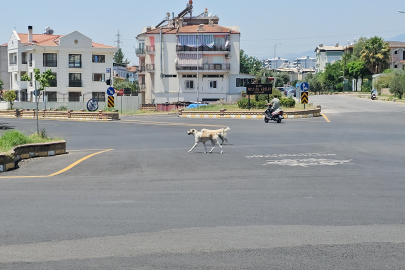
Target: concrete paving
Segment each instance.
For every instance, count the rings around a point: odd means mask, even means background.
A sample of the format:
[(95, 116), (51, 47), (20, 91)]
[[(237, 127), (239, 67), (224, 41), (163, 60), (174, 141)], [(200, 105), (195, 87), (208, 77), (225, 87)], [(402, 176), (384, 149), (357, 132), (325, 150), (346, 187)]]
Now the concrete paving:
[[(22, 164), (20, 169), (0, 174), (0, 229), (0, 269), (403, 269), (405, 265), (404, 191), (405, 105), (335, 95), (310, 97), (310, 102), (321, 105), (330, 122), (322, 118), (301, 119), (265, 124), (263, 120), (223, 119), (192, 119), (164, 116), (125, 117), (122, 121), (108, 123), (40, 121), (40, 126), (46, 128), (48, 134), (62, 137), (68, 141), (69, 154), (45, 159), (31, 160)], [(202, 145), (188, 153), (195, 140), (185, 132), (191, 128), (231, 127), (228, 137), (230, 145), (224, 145), (224, 155), (216, 148), (213, 154), (204, 154)], [(23, 119), (2, 119), (0, 124), (29, 132), (35, 129), (35, 122)], [(65, 172), (54, 177), (17, 178), (24, 176), (37, 176), (58, 171), (78, 160), (104, 149), (115, 149), (87, 159)]]

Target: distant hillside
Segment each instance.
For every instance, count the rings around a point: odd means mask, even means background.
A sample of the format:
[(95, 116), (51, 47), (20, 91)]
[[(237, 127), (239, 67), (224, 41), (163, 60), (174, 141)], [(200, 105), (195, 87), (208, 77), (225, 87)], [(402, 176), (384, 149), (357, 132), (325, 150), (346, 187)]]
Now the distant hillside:
[(405, 34), (400, 34), (402, 35), (397, 35), (397, 36), (390, 38), (384, 40), (386, 41), (396, 41), (405, 42)]

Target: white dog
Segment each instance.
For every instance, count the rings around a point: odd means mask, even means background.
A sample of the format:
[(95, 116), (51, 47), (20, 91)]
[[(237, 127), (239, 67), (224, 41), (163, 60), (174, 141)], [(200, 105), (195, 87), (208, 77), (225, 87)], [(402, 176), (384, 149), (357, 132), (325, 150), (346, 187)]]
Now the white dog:
[(196, 147), (199, 142), (203, 143), (205, 149), (205, 153), (207, 153), (207, 149), (205, 144), (207, 141), (211, 141), (212, 147), (212, 148), (210, 151), (211, 154), (214, 149), (216, 143), (221, 149), (221, 155), (223, 152), (222, 147), (219, 142), (219, 136), (217, 133), (213, 132), (198, 132), (198, 131), (194, 129), (190, 129), (187, 133), (189, 135), (194, 135), (195, 139), (195, 143), (193, 146), (188, 152), (190, 152)]
[(221, 144), (222, 146), (225, 140), (228, 145), (228, 141), (226, 137), (227, 137), (227, 133), (230, 129), (228, 126), (227, 128), (223, 128), (215, 130), (203, 129), (200, 131), (204, 133), (207, 132), (212, 132), (217, 133), (220, 139), (222, 140)]

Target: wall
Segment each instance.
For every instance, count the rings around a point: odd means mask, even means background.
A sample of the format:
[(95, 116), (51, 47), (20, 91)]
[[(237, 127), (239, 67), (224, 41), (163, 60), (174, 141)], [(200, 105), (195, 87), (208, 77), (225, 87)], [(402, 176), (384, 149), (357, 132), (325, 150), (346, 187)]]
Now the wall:
[(5, 46), (0, 46), (0, 79), (4, 82), (3, 89), (7, 90), (10, 89), (10, 75), (8, 71), (8, 50), (7, 45)]

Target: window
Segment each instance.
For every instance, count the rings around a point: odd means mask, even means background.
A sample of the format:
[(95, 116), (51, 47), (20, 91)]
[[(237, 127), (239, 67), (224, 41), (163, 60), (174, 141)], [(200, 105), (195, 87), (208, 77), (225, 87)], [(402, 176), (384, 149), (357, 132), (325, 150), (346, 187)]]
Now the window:
[(97, 81), (104, 82), (105, 80), (105, 74), (103, 73), (93, 73), (93, 81)]
[(48, 102), (57, 102), (57, 92), (55, 91), (46, 91), (46, 94)]
[(11, 53), (13, 54), (9, 54), (9, 64), (12, 65), (16, 65), (17, 63), (17, 54), (15, 53)]
[(169, 75), (165, 74), (164, 77), (177, 77), (177, 75)]
[[(57, 67), (57, 54), (55, 53), (44, 53), (43, 56), (43, 66), (46, 67)], [(30, 60), (32, 60), (31, 58)]]
[(252, 83), (253, 79), (245, 78), (236, 78), (236, 87), (246, 87), (247, 85)]
[(225, 76), (223, 75), (203, 75), (203, 78), (222, 78)]
[(396, 50), (395, 49), (394, 54), (398, 54), (398, 51)]
[(49, 80), (50, 87), (57, 87), (57, 73), (52, 73), (52, 74), (55, 78), (53, 80)]
[(105, 55), (93, 55), (92, 58), (92, 62), (97, 63), (105, 63)]
[(32, 61), (33, 57), (31, 52), (30, 54), (29, 61), (29, 67), (32, 67)]
[(24, 52), (21, 54), (22, 64), (27, 64), (27, 56), (26, 52)]
[(99, 102), (105, 102), (105, 92), (92, 92), (92, 99), (94, 99), (98, 101)]
[(81, 58), (81, 54), (69, 54), (69, 68), (80, 68), (82, 67)]
[(185, 83), (185, 89), (194, 89), (194, 81), (190, 80), (186, 80)]
[(82, 73), (69, 73), (69, 87), (82, 87), (81, 74)]
[(405, 60), (405, 51), (403, 51), (403, 60)]
[(29, 83), (31, 88), (33, 85), (33, 74), (31, 71), (29, 76), (30, 78), (31, 79)]
[(216, 89), (217, 87), (217, 81), (209, 81), (209, 88), (211, 88)]
[(182, 75), (183, 78), (195, 78), (198, 76), (194, 75)]
[(397, 68), (397, 65), (394, 65), (394, 68)]
[(68, 94), (69, 96), (68, 101), (71, 102), (79, 102), (80, 100), (81, 92), (69, 92)]

